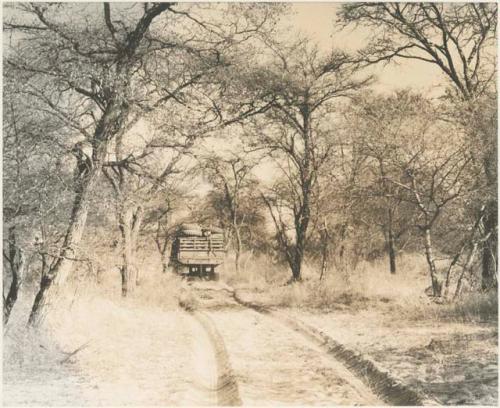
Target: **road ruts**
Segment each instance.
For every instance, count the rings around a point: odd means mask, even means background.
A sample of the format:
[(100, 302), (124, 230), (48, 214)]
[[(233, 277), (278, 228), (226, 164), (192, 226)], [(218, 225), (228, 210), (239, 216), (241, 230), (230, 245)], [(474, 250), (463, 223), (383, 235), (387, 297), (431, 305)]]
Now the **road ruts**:
[(216, 387), (217, 399), (217, 405), (222, 406), (238, 406), (242, 405), (237, 381), (232, 369), (229, 357), (222, 337), (216, 328), (210, 317), (200, 311), (193, 311), (193, 315), (203, 327), (206, 331), (213, 347), (217, 364), (217, 383)]
[(246, 301), (239, 297), (236, 291), (233, 291), (234, 300), (241, 305), (254, 310), (259, 313), (278, 320), (303, 336), (313, 341), (320, 346), (348, 369), (353, 374), (357, 377), (378, 396), (388, 404), (396, 406), (415, 406), (420, 405), (429, 406), (440, 405), (437, 401), (419, 393), (407, 386), (387, 372), (379, 370), (374, 363), (366, 359), (358, 353), (347, 348), (321, 331), (299, 320), (279, 311)]
[[(212, 391), (216, 392), (217, 405), (222, 406), (241, 406), (242, 404), (237, 381), (233, 371), (228, 353), (223, 339), (212, 320), (204, 311), (198, 310), (203, 303), (203, 299), (208, 297), (202, 293), (206, 291), (202, 288), (198, 290), (198, 295), (195, 301), (197, 306), (181, 302), (181, 306), (200, 324), (207, 334), (214, 352), (217, 369), (217, 379), (215, 387)], [(232, 294), (229, 294), (228, 299), (232, 299)]]
[[(263, 320), (256, 327), (253, 319), (247, 312), (255, 313), (254, 308), (237, 301), (233, 288), (221, 283), (195, 281), (187, 283), (184, 287), (185, 291), (181, 304), (185, 305), (200, 321), (214, 340), (214, 350), (219, 344), (224, 346), (224, 350), (220, 354), (225, 357), (216, 359), (224, 366), (224, 359), (229, 364), (228, 354), (220, 333), (229, 339), (232, 358), (236, 358), (235, 362), (239, 378), (244, 382), (242, 397), (248, 398), (248, 403), (260, 403), (269, 399), (277, 402), (281, 400), (289, 402), (293, 401), (292, 395), (296, 391), (296, 398), (304, 396), (303, 392), (310, 395), (303, 401), (314, 402), (311, 398), (315, 391), (310, 391), (306, 385), (291, 381), (293, 392), (280, 395), (287, 379), (283, 375), (290, 367), (290, 362), (283, 351), (279, 358), (286, 357), (283, 366), (274, 367), (278, 370), (273, 372), (273, 365), (260, 367), (256, 366), (255, 376), (248, 372), (246, 364), (241, 364), (245, 357), (239, 351), (234, 342), (244, 348), (245, 340), (241, 343), (237, 339), (242, 333), (238, 334), (238, 330), (242, 331), (241, 318), (250, 324), (247, 330), (264, 329), (271, 327)], [(307, 370), (301, 372), (306, 382), (311, 380), (310, 376), (317, 376), (318, 383), (311, 384), (312, 389), (324, 394), (318, 397), (318, 402), (323, 404), (330, 398), (323, 393), (331, 391), (332, 387), (339, 386), (336, 403), (347, 402), (343, 399), (345, 393), (352, 393), (353, 401), (364, 404), (373, 404), (380, 405), (381, 400), (369, 395), (373, 395), (366, 386), (333, 358), (329, 364), (319, 365), (317, 370)], [(311, 353), (310, 358), (320, 360), (319, 354), (322, 350), (316, 348), (308, 339), (299, 343), (295, 340), (290, 340), (286, 332), (282, 332), (288, 348), (297, 347), (295, 355), (299, 371), (308, 365), (302, 353)], [(238, 386), (233, 374), (226, 378), (221, 378), (221, 389), (231, 389)], [(276, 347), (274, 338), (252, 357), (257, 361), (260, 357), (268, 355), (270, 348)], [(228, 403), (234, 405), (241, 404), (241, 398), (232, 398), (234, 391), (229, 391), (229, 396), (225, 392), (221, 393), (221, 405), (227, 403), (227, 398), (234, 399)], [(233, 316), (238, 316), (241, 311), (240, 322), (235, 321), (234, 331), (230, 322)], [(267, 370), (270, 382), (264, 383), (262, 374)], [(326, 378), (325, 373), (332, 369), (330, 383)], [(268, 315), (269, 322), (273, 321), (275, 317)], [(265, 313), (264, 309), (258, 309), (261, 313)], [(220, 370), (225, 373), (225, 366)], [(260, 346), (261, 340), (256, 341)], [(262, 334), (266, 338), (267, 332)], [(261, 360), (264, 365), (266, 360)], [(221, 332), (215, 326), (220, 327)], [(283, 330), (287, 330), (286, 325)]]

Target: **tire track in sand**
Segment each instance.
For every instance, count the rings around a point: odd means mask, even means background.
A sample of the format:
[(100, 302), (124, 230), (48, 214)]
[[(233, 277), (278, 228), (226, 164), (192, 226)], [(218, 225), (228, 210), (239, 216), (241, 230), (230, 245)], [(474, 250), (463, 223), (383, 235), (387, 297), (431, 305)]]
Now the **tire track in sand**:
[(204, 312), (200, 310), (195, 310), (194, 306), (181, 301), (180, 305), (194, 318), (204, 331), (208, 338), (215, 358), (217, 378), (214, 384), (208, 386), (216, 396), (217, 405), (222, 406), (238, 406), (242, 405), (238, 384), (232, 368), (229, 356), (223, 339), (212, 319)]
[[(207, 282), (192, 282), (187, 285), (184, 299), (188, 308), (195, 309), (199, 317), (209, 324), (208, 331), (214, 330), (218, 339), (215, 344), (223, 344), (220, 332), (227, 341), (238, 377), (241, 382), (241, 398), (250, 403), (259, 405), (271, 401), (275, 404), (304, 402), (310, 404), (343, 404), (380, 405), (381, 402), (363, 382), (346, 369), (338, 360), (328, 355), (310, 339), (295, 331), (289, 332), (290, 327), (279, 322), (272, 316), (262, 316), (263, 320), (255, 321), (255, 317), (260, 316), (253, 308), (243, 305), (234, 298), (234, 290), (226, 285)], [(224, 350), (223, 355), (227, 356), (228, 352)], [(222, 379), (223, 387), (227, 387)]]
[(236, 302), (243, 306), (251, 309), (258, 313), (275, 319), (312, 341), (321, 347), (335, 359), (344, 366), (349, 373), (359, 379), (378, 396), (390, 405), (401, 406), (411, 406), (422, 405), (429, 406), (438, 405), (440, 404), (427, 396), (419, 393), (407, 386), (387, 372), (381, 370), (373, 363), (354, 351), (349, 349), (321, 331), (305, 323), (282, 312), (271, 309), (264, 306), (252, 303), (244, 300), (237, 295), (236, 291), (233, 291), (233, 297)]
[(241, 406), (242, 402), (240, 397), (238, 384), (232, 368), (227, 350), (223, 339), (212, 320), (208, 315), (197, 310), (193, 315), (206, 331), (208, 335), (214, 350), (217, 366), (217, 381), (215, 390), (217, 394), (217, 405), (222, 406)]

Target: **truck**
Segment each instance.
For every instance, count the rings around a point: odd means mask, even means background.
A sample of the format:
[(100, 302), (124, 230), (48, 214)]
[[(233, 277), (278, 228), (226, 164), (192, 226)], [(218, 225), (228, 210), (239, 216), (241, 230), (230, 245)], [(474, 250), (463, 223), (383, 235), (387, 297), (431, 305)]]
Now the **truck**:
[(181, 224), (175, 232), (170, 254), (170, 264), (176, 273), (186, 277), (198, 277), (203, 279), (218, 280), (218, 273), (216, 273), (216, 267), (222, 264), (226, 254), (224, 235), (222, 229), (215, 227), (203, 227), (198, 224)]

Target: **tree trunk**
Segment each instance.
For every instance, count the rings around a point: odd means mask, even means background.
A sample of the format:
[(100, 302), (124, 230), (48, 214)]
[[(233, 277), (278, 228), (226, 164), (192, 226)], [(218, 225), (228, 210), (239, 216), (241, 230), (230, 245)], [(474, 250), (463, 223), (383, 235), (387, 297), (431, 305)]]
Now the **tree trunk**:
[(166, 274), (167, 272), (168, 274), (169, 266), (168, 268), (169, 262), (168, 250), (164, 250), (161, 254), (162, 273)]
[(471, 268), (477, 251), (478, 243), (474, 242), (466, 262), (459, 277), (453, 299), (455, 300), (459, 298), (462, 289), (463, 283), (463, 279), (468, 272)]
[(16, 260), (16, 270), (12, 272), (12, 279), (8, 294), (4, 304), (3, 313), (3, 318), (4, 326), (8, 321), (13, 307), (17, 300), (20, 287), (21, 287), (24, 273), (25, 265), (26, 260), (23, 251), (19, 249), (18, 260)]
[(340, 231), (340, 235), (339, 240), (340, 244), (339, 257), (340, 266), (343, 267), (342, 261), (343, 261), (344, 254), (345, 250), (345, 242), (347, 235), (348, 223), (346, 222), (342, 224)]
[(304, 155), (301, 163), (300, 180), (300, 187), (302, 195), (301, 200), (301, 204), (297, 212), (294, 207), (295, 240), (294, 257), (292, 269), (292, 281), (301, 281), (301, 270), (305, 249), (307, 237), (307, 233), (310, 219), (310, 202), (314, 177), (312, 165), (311, 165), (313, 158), (312, 156), (314, 147), (311, 144), (311, 114), (308, 102), (309, 95), (305, 94), (305, 102), (301, 109), (301, 114), (303, 121), (302, 136), (304, 144)]
[(452, 272), (460, 257), (464, 249), (464, 245), (455, 255), (450, 264), (448, 267), (445, 280), (444, 287), (444, 291), (443, 295), (446, 300), (448, 297), (450, 284), (451, 280), (451, 276)]
[(292, 273), (292, 282), (297, 282), (301, 281), (301, 259), (296, 259), (292, 266), (291, 265)]
[(498, 241), (497, 230), (497, 217), (498, 219), (496, 201), (492, 200), (486, 208), (486, 212), (484, 220), (485, 235), (490, 234), (489, 239), (483, 244), (482, 251), (482, 277), (481, 284), (483, 291), (492, 288), (497, 287), (497, 270), (498, 266), (497, 253), (497, 245)]
[(126, 297), (129, 290), (129, 285), (133, 261), (132, 238), (131, 224), (132, 220), (132, 213), (130, 209), (122, 208), (118, 212), (118, 216), (119, 228), (121, 235), (122, 257), (122, 264), (120, 269), (121, 273), (121, 277), (122, 297)]
[(435, 263), (432, 246), (431, 233), (430, 228), (425, 228), (425, 250), (426, 258), (429, 268), (431, 279), (433, 294), (433, 296), (441, 296), (441, 283), (438, 278)]
[(131, 245), (133, 266), (135, 270), (135, 282), (136, 286), (139, 286), (141, 282), (141, 270), (136, 263), (136, 257), (138, 246), (139, 234), (142, 226), (142, 222), (144, 213), (142, 206), (138, 206), (135, 211), (132, 218), (131, 237)]
[(9, 238), (9, 261), (12, 278), (7, 296), (4, 300), (3, 309), (3, 318), (4, 326), (7, 324), (13, 307), (17, 300), (20, 287), (22, 283), (24, 274), (25, 264), (25, 257), (23, 251), (17, 246), (14, 226), (9, 228), (8, 236)]
[(160, 237), (160, 222), (158, 222), (157, 227), (156, 235), (154, 239), (155, 244), (158, 251), (160, 255), (160, 259), (162, 267), (162, 273), (168, 273), (169, 267), (169, 256), (170, 254), (168, 250), (169, 238), (168, 232), (167, 234), (166, 232), (164, 237)]
[(322, 239), (322, 243), (321, 247), (322, 251), (322, 257), (320, 277), (319, 280), (321, 281), (323, 278), (325, 274), (327, 266), (328, 260), (329, 243), (330, 235), (328, 231), (328, 226), (326, 220), (325, 220), (323, 224), (323, 228), (320, 232), (320, 238)]
[(236, 240), (235, 241), (236, 245), (235, 252), (235, 264), (236, 272), (239, 276), (240, 270), (240, 255), (241, 257), (242, 246), (241, 235), (238, 227), (234, 227), (235, 232), (235, 236)]
[(143, 210), (140, 206), (134, 209), (132, 208), (125, 208), (122, 206), (118, 211), (118, 216), (119, 228), (121, 233), (122, 249), (122, 265), (120, 269), (121, 271), (122, 289), (122, 296), (126, 297), (129, 291), (131, 282), (135, 272), (135, 285), (140, 285), (140, 271), (135, 262), (138, 242), (139, 232), (141, 227), (143, 216)]
[(388, 214), (388, 249), (390, 272), (392, 274), (396, 274), (396, 257), (395, 242), (393, 230), (392, 219), (392, 211), (393, 210), (389, 209)]
[(302, 280), (301, 271), (304, 254), (304, 238), (302, 234), (297, 235), (297, 242), (294, 249), (291, 268), (292, 272), (292, 281), (297, 282)]
[(392, 274), (396, 274), (396, 252), (394, 246), (394, 242), (392, 234), (392, 232), (390, 229), (389, 234), (389, 240), (388, 244), (389, 248), (388, 249), (389, 253), (390, 273)]
[(327, 265), (327, 260), (328, 244), (326, 240), (323, 242), (322, 249), (322, 257), (321, 270), (319, 280), (321, 281), (323, 278), (325, 274)]
[(53, 284), (56, 279), (56, 286), (61, 285), (65, 280), (71, 269), (77, 246), (81, 240), (84, 230), (88, 213), (89, 201), (91, 193), (99, 177), (100, 170), (100, 166), (94, 166), (86, 178), (82, 180), (76, 189), (76, 193), (69, 224), (61, 251), (54, 266), (43, 272), (41, 278), (40, 287), (33, 304), (28, 323), (31, 325), (36, 325), (40, 323), (43, 317), (42, 311), (50, 304), (55, 303), (49, 299), (56, 297), (56, 291)]

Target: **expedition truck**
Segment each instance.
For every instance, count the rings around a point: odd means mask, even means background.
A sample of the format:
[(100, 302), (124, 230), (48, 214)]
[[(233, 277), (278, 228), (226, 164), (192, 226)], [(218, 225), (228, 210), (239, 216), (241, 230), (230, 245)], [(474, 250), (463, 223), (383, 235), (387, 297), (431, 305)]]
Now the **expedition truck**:
[(214, 269), (223, 262), (226, 253), (224, 235), (220, 228), (210, 227), (206, 228), (196, 224), (181, 224), (175, 233), (170, 254), (170, 263), (173, 267), (176, 273), (186, 276), (203, 278), (212, 280), (216, 280), (218, 277)]

